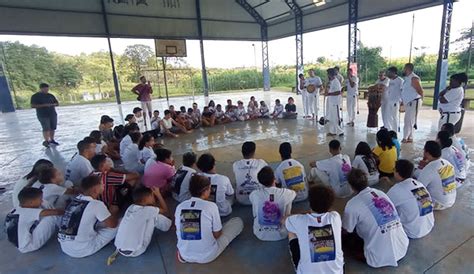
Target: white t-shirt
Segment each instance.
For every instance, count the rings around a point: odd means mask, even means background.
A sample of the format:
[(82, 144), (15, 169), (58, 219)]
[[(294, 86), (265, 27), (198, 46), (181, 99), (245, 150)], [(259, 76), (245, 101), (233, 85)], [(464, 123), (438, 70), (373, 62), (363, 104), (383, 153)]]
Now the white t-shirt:
[(306, 200), (308, 196), (308, 188), (306, 180), (306, 175), (304, 167), (301, 163), (293, 159), (288, 159), (282, 161), (275, 171), (275, 176), (279, 184), (286, 188), (290, 189), (296, 192), (295, 202), (300, 201)]
[(401, 224), (399, 216), (395, 207), (386, 194), (379, 190), (368, 187), (349, 200), (346, 205), (343, 220), (343, 228), (351, 234), (355, 229), (357, 233), (364, 241), (364, 254), (368, 265), (373, 267), (394, 266), (398, 266), (397, 261), (405, 256), (408, 248), (409, 240)]
[(208, 177), (211, 183), (211, 193), (209, 199), (209, 201), (215, 202), (217, 205), (219, 210), (220, 216), (227, 216), (232, 213), (232, 208), (230, 202), (226, 198), (234, 195), (234, 190), (230, 181), (229, 178), (223, 175), (215, 174), (204, 173), (200, 173), (200, 175)]
[[(340, 92), (342, 88), (341, 84), (337, 78), (334, 78), (334, 79), (330, 81), (329, 88), (329, 94), (337, 92)], [(328, 96), (327, 99), (329, 105), (332, 106), (340, 105), (342, 101), (342, 99), (341, 95), (336, 95), (338, 96)]]
[(155, 118), (152, 118), (151, 121), (151, 126), (152, 130), (155, 130), (159, 128), (160, 126), (160, 124), (161, 118), (159, 117)]
[(142, 170), (143, 170), (143, 165), (140, 161), (139, 158), (140, 156), (140, 152), (138, 148), (138, 144), (132, 143), (126, 148), (124, 153), (122, 159), (124, 166), (125, 169), (130, 172), (138, 172)]
[(68, 254), (73, 254), (77, 257), (81, 257), (90, 253), (88, 249), (91, 241), (95, 239), (97, 235), (97, 231), (95, 229), (97, 222), (102, 222), (111, 216), (111, 214), (104, 203), (89, 196), (85, 196), (81, 194), (76, 197), (68, 206), (64, 214), (61, 219), (60, 229), (58, 235), (58, 240), (61, 244), (61, 248)]
[(98, 154), (103, 154), (103, 151), (102, 151), (105, 146), (107, 145), (105, 141), (103, 140), (101, 140), (101, 143), (97, 144), (96, 142), (96, 146), (95, 153)]
[(258, 239), (265, 241), (278, 241), (287, 238), (288, 233), (281, 220), (290, 215), (291, 211), (292, 203), (296, 196), (294, 191), (288, 189), (273, 187), (265, 187), (254, 191), (250, 194), (249, 198), (252, 204), (254, 222), (253, 223), (253, 232)]
[(216, 120), (217, 119), (221, 119), (225, 116), (225, 112), (221, 110), (221, 111), (216, 110), (215, 113)]
[(408, 237), (414, 239), (426, 236), (432, 229), (434, 225), (434, 219), (432, 199), (427, 189), (419, 182), (414, 179), (410, 178), (394, 185), (387, 193), (387, 195), (391, 200), (395, 206), (399, 214), (402, 225)]
[(146, 130), (145, 121), (143, 115), (140, 117), (135, 116), (136, 120), (136, 122), (138, 125), (140, 133), (144, 133)]
[(388, 93), (387, 100), (390, 103), (399, 103), (401, 100), (401, 94), (403, 82), (403, 80), (401, 77), (397, 76), (396, 78), (392, 79), (390, 79), (387, 92)]
[(121, 251), (131, 251), (134, 257), (143, 253), (151, 241), (152, 236), (155, 228), (164, 231), (168, 231), (172, 224), (171, 220), (159, 213), (159, 208), (152, 206), (143, 206), (132, 204), (127, 209), (120, 223), (115, 240), (115, 246)]
[(236, 197), (239, 203), (246, 205), (250, 205), (249, 195), (252, 191), (263, 187), (258, 181), (257, 176), (258, 172), (264, 167), (268, 165), (264, 160), (260, 159), (243, 159), (233, 163), (233, 171), (235, 176), (236, 182)]
[(167, 119), (166, 118), (162, 119), (162, 124), (163, 126), (161, 127), (161, 131), (165, 131), (171, 129), (173, 126), (173, 119), (171, 118)]
[(69, 181), (73, 182), (74, 186), (80, 186), (82, 179), (90, 175), (94, 170), (89, 160), (83, 156), (79, 154), (77, 154), (69, 163), (66, 168), (65, 176), (65, 180), (69, 180)]
[(47, 202), (55, 208), (61, 208), (65, 206), (63, 205), (59, 206), (58, 202), (60, 197), (66, 193), (67, 189), (67, 188), (62, 186), (51, 183), (47, 184), (43, 184), (39, 182), (36, 182), (31, 186), (42, 190), (43, 194), (43, 200), (47, 201)]
[(352, 190), (347, 180), (347, 176), (351, 169), (351, 164), (349, 155), (338, 154), (328, 159), (322, 160), (316, 162), (316, 168), (324, 172), (328, 175), (330, 185), (333, 189), (338, 197), (342, 198), (350, 196), (352, 194)]
[(314, 213), (293, 215), (287, 218), (285, 225), (289, 232), (296, 234), (298, 240), (300, 252), (300, 260), (297, 269), (297, 274), (314, 273), (319, 273), (330, 274), (343, 273), (344, 260), (342, 248), (341, 233), (341, 216), (335, 211), (320, 214)]
[(191, 195), (189, 191), (189, 185), (192, 175), (197, 171), (194, 169), (183, 165), (178, 169), (173, 177), (171, 184), (172, 190), (172, 194), (174, 199), (179, 202), (183, 202), (191, 197)]
[(127, 135), (123, 137), (120, 143), (120, 156), (123, 157), (123, 155), (126, 149), (129, 145), (133, 143), (131, 139), (130, 135), (127, 134)]
[(24, 177), (23, 177), (19, 179), (15, 184), (12, 191), (12, 197), (13, 207), (18, 209), (19, 205), (18, 195), (21, 190), (29, 184), (29, 181)]
[(443, 103), (439, 102), (439, 109), (443, 112), (460, 112), (461, 110), (461, 105), (462, 101), (464, 98), (464, 91), (463, 87), (459, 86), (461, 87), (451, 89), (445, 93), (444, 98), (449, 102), (447, 103)]
[(377, 164), (374, 158), (370, 158), (362, 155), (356, 155), (352, 163), (352, 168), (356, 168), (361, 170), (366, 174), (368, 179), (369, 185), (373, 185), (378, 183), (379, 181), (379, 173), (378, 169)]
[(342, 86), (342, 85), (344, 82), (344, 78), (341, 73), (337, 73), (335, 77), (336, 77), (336, 78), (339, 82), (341, 86)]
[(446, 160), (441, 158), (427, 164), (421, 171), (418, 177), (418, 181), (425, 185), (431, 195), (434, 202), (440, 204), (444, 207), (450, 207), (455, 204), (456, 196), (456, 189), (455, 170), (453, 166)]
[(411, 74), (405, 77), (402, 86), (402, 92), (401, 94), (402, 100), (405, 105), (412, 101), (416, 99), (421, 98), (421, 94), (420, 96), (412, 85), (412, 79), (415, 78), (421, 79), (416, 74), (412, 73)]
[(193, 197), (177, 206), (175, 214), (175, 220), (177, 239), (177, 247), (182, 258), (186, 261), (192, 263), (207, 263), (211, 261), (216, 257), (218, 250), (217, 240), (214, 238), (213, 233), (222, 230), (222, 225), (217, 205), (212, 202), (203, 200), (199, 198)]
[(442, 149), (442, 159), (446, 159), (447, 160), (454, 166), (455, 170), (455, 175), (457, 179), (465, 180), (466, 178), (466, 159), (461, 151), (454, 146), (450, 146), (452, 147), (447, 147)]
[(276, 115), (277, 118), (283, 118), (284, 107), (281, 103), (280, 105), (276, 105), (274, 106), (274, 110), (272, 114), (272, 115)]
[(354, 87), (351, 87), (349, 79), (346, 80), (347, 94), (349, 96), (358, 96), (359, 92), (358, 90), (359, 82), (359, 78), (356, 76), (352, 76), (351, 78), (354, 83)]
[(141, 163), (145, 164), (147, 161), (147, 160), (151, 158), (156, 160), (156, 155), (153, 149), (154, 148), (148, 147), (144, 147), (139, 153), (139, 159)]
[(312, 77), (310, 77), (305, 79), (305, 88), (310, 85), (314, 85), (316, 87), (315, 91), (310, 95), (319, 96), (320, 88), (321, 85), (322, 87), (322, 81), (320, 77), (316, 76)]

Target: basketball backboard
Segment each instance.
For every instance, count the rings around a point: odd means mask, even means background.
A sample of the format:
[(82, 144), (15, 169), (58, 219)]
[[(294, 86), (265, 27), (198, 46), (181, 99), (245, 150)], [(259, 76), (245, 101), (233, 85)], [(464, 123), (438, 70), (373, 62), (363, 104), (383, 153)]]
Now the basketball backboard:
[(186, 40), (182, 39), (177, 40), (157, 39), (155, 39), (155, 48), (156, 56), (159, 57), (185, 57), (187, 56), (186, 45)]

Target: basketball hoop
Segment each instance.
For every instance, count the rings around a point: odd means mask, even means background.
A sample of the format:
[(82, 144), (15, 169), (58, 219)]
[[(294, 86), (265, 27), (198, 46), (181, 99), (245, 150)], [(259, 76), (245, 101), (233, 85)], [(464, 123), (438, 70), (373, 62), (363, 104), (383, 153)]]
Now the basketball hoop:
[(155, 48), (156, 56), (159, 57), (185, 57), (187, 56), (186, 45), (186, 40), (183, 39), (179, 40), (173, 40), (155, 39)]

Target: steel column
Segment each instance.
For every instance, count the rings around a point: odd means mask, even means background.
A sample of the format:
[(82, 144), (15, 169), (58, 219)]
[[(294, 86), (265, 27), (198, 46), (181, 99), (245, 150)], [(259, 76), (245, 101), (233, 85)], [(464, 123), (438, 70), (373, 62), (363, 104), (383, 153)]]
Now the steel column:
[(262, 53), (262, 65), (263, 83), (263, 87), (264, 91), (270, 91), (270, 72), (268, 52), (268, 30), (266, 21), (263, 18), (246, 0), (235, 0), (238, 4), (250, 14), (260, 26), (261, 31)]
[(110, 36), (108, 21), (106, 11), (105, 4), (105, 0), (101, 0), (102, 8), (102, 12), (105, 31), (107, 35), (108, 46), (112, 69), (115, 94), (116, 100), (119, 110), (119, 114), (121, 119), (120, 123), (123, 124), (124, 120), (123, 113), (121, 105), (121, 101), (119, 85), (118, 77), (116, 71), (115, 67), (115, 63), (112, 50)]
[(358, 42), (357, 35), (358, 8), (358, 0), (349, 0), (348, 5), (348, 58), (347, 69), (351, 68), (350, 67), (351, 63), (357, 63), (357, 46)]
[(299, 79), (298, 75), (301, 73), (304, 73), (303, 45), (303, 13), (300, 7), (295, 0), (285, 0), (285, 2), (295, 16), (295, 33), (296, 55), (296, 68), (295, 83), (295, 87), (299, 86), (298, 85)]
[(202, 72), (203, 88), (204, 96), (207, 97), (209, 96), (209, 85), (208, 81), (206, 68), (205, 61), (204, 46), (203, 41), (202, 24), (201, 15), (200, 0), (195, 0), (196, 11), (197, 21), (198, 34), (199, 38), (200, 46), (201, 61), (202, 69), (201, 67)]
[(441, 29), (439, 49), (437, 64), (435, 83), (434, 95), (432, 108), (437, 110), (438, 106), (438, 99), (440, 91), (446, 87), (446, 83), (448, 68), (447, 69), (448, 63), (447, 64), (449, 51), (450, 34), (451, 22), (453, 7), (453, 0), (444, 0), (443, 9), (443, 13)]

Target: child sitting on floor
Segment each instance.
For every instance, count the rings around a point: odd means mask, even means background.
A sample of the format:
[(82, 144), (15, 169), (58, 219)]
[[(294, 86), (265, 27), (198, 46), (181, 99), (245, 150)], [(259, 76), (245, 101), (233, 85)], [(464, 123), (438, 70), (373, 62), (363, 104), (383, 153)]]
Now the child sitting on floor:
[(296, 192), (295, 202), (306, 200), (308, 195), (308, 188), (306, 180), (306, 175), (304, 167), (301, 163), (294, 159), (292, 159), (292, 148), (290, 143), (284, 142), (279, 146), (279, 151), (282, 161), (276, 169), (275, 173), (279, 186), (290, 189)]
[(197, 155), (193, 152), (185, 152), (182, 157), (182, 165), (176, 172), (172, 179), (171, 185), (173, 198), (178, 202), (182, 202), (190, 198), (191, 196), (189, 192), (189, 183), (192, 176), (196, 173), (197, 165), (196, 167)]
[(393, 177), (394, 173), (395, 163), (397, 160), (397, 151), (395, 146), (392, 140), (392, 138), (387, 130), (383, 128), (377, 132), (376, 136), (377, 142), (377, 146), (373, 150), (373, 154), (376, 156), (379, 163), (378, 165), (378, 169), (381, 177)]
[(337, 140), (331, 140), (329, 143), (329, 152), (332, 156), (331, 158), (323, 160), (318, 161), (314, 161), (310, 163), (311, 170), (310, 175), (310, 181), (315, 181), (316, 178), (319, 178), (322, 182), (324, 184), (331, 186), (335, 193), (338, 198), (344, 198), (349, 196), (353, 193), (347, 181), (347, 175), (351, 169), (351, 164), (349, 156), (341, 153), (342, 150), (340, 142)]
[(271, 115), (273, 119), (283, 118), (284, 108), (282, 104), (281, 104), (279, 99), (276, 99), (275, 102), (274, 110), (272, 114)]
[(174, 138), (178, 137), (177, 133), (184, 133), (186, 134), (190, 132), (182, 125), (178, 123), (171, 117), (171, 113), (170, 110), (165, 110), (164, 114), (164, 118), (160, 121), (161, 131), (163, 135), (170, 137), (174, 137)]
[(276, 241), (281, 240), (287, 237), (288, 233), (283, 223), (286, 217), (290, 215), (293, 201), (297, 195), (293, 190), (282, 188), (277, 188), (274, 173), (271, 167), (266, 166), (259, 171), (257, 176), (259, 182), (263, 187), (252, 192), (249, 197), (252, 204), (252, 209), (254, 221), (253, 224), (253, 234), (259, 239), (263, 241)]
[(286, 119), (296, 119), (297, 117), (296, 106), (294, 103), (294, 99), (291, 97), (288, 98), (288, 102), (285, 106), (285, 112), (283, 112), (283, 118)]
[(154, 137), (150, 134), (148, 133), (144, 133), (140, 141), (138, 146), (139, 150), (139, 161), (143, 164), (145, 164), (148, 160), (149, 159), (156, 159), (156, 154), (155, 154), (153, 149), (155, 145), (155, 141)]
[(315, 273), (336, 274), (343, 273), (344, 259), (342, 248), (341, 231), (342, 224), (340, 216), (337, 211), (330, 211), (335, 199), (334, 191), (330, 187), (323, 185), (315, 185), (309, 189), (309, 202), (312, 213), (292, 215), (287, 218), (285, 224), (288, 234), (290, 252), (295, 269), (298, 274), (309, 273)]
[(249, 117), (245, 109), (244, 105), (242, 101), (238, 101), (238, 105), (235, 112), (236, 113), (236, 117), (238, 121), (245, 121), (249, 119)]
[(40, 189), (43, 191), (43, 198), (50, 205), (54, 208), (64, 209), (68, 201), (72, 198), (68, 195), (73, 195), (77, 193), (77, 191), (71, 187), (73, 186), (68, 187), (62, 186), (64, 181), (62, 173), (58, 169), (54, 167), (46, 168), (41, 170), (38, 177), (38, 181), (33, 184), (32, 187)]
[(133, 133), (130, 134), (130, 135), (132, 142), (125, 150), (122, 159), (124, 167), (128, 172), (136, 172), (142, 174), (143, 174), (144, 170), (144, 165), (140, 160), (139, 158), (140, 154), (139, 146), (138, 145), (141, 139), (141, 134), (137, 132)]
[(260, 106), (259, 110), (260, 118), (270, 118), (270, 111), (268, 107), (265, 102), (266, 101), (260, 101)]
[(352, 163), (353, 168), (361, 169), (366, 174), (370, 186), (379, 183), (379, 172), (377, 166), (377, 161), (373, 154), (371, 149), (368, 143), (364, 142), (359, 142), (356, 148), (355, 153), (355, 157)]
[(401, 158), (400, 157), (401, 147), (401, 145), (398, 139), (397, 134), (395, 131), (391, 130), (390, 132), (389, 130), (389, 133), (393, 142), (394, 146), (395, 145), (397, 152), (397, 159)]
[(31, 252), (39, 249), (50, 239), (52, 235), (56, 233), (56, 228), (58, 221), (58, 217), (64, 213), (64, 210), (58, 209), (49, 209), (42, 206), (43, 201), (42, 190), (37, 188), (25, 187), (19, 193), (18, 197), (19, 203), (19, 207), (17, 207), (6, 216), (5, 221), (5, 228), (8, 239), (12, 244), (16, 246), (21, 253)]
[(215, 125), (216, 118), (215, 117), (214, 113), (209, 110), (209, 107), (205, 106), (207, 107), (204, 107), (201, 118), (201, 122), (204, 127), (211, 127)]
[(440, 131), (437, 135), (437, 143), (441, 146), (442, 150), (442, 158), (448, 161), (453, 165), (455, 169), (455, 173), (456, 181), (457, 188), (463, 186), (467, 178), (466, 174), (467, 170), (466, 168), (467, 164), (466, 163), (466, 159), (461, 151), (456, 148), (453, 144), (452, 139), (447, 131)]
[(216, 124), (223, 124), (228, 123), (232, 121), (225, 113), (222, 109), (222, 107), (219, 103), (216, 107), (215, 116), (216, 120)]

